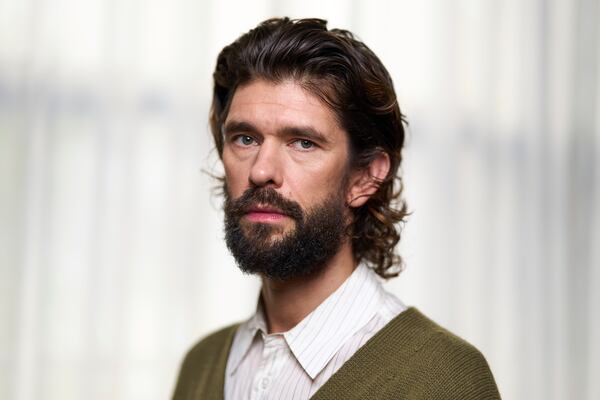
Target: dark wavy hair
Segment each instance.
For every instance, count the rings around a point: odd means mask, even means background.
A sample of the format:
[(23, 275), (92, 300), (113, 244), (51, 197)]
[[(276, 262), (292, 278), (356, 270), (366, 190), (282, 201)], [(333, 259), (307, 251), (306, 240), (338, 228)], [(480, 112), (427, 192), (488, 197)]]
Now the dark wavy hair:
[(399, 222), (403, 222), (407, 214), (406, 203), (401, 199), (402, 181), (397, 175), (402, 159), (401, 152), (405, 137), (405, 120), (399, 108), (391, 77), (376, 55), (349, 31), (336, 29), (327, 30), (327, 21), (319, 19), (302, 19), (276, 18), (266, 20), (223, 49), (219, 55), (214, 73), (214, 87), (210, 118), (210, 124), (216, 147), (221, 158), (224, 142), (222, 130), (234, 92), (239, 86), (256, 79), (262, 79), (277, 83), (290, 79), (321, 99), (334, 113), (340, 126), (348, 133), (350, 140), (350, 165), (356, 169), (366, 168), (380, 152), (388, 153), (391, 165), (388, 175), (378, 183), (379, 187), (363, 206), (353, 209), (354, 218), (350, 227), (353, 255), (359, 261), (364, 260), (381, 276), (387, 279), (398, 275), (402, 269), (402, 259), (393, 251), (400, 238)]

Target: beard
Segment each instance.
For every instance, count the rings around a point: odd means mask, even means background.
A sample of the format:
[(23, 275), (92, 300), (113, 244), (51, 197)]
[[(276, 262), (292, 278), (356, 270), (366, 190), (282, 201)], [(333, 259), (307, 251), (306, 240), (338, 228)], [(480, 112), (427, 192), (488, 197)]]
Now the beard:
[[(261, 274), (271, 279), (280, 280), (289, 280), (318, 273), (337, 252), (346, 238), (345, 205), (340, 193), (344, 191), (334, 191), (330, 197), (305, 212), (298, 203), (286, 199), (272, 188), (250, 187), (238, 199), (232, 200), (225, 187), (225, 238), (227, 246), (233, 255), (239, 268), (245, 273), (254, 274)], [(293, 227), (286, 233), (279, 224), (244, 221), (243, 218), (251, 207), (259, 205), (275, 207), (293, 221)]]

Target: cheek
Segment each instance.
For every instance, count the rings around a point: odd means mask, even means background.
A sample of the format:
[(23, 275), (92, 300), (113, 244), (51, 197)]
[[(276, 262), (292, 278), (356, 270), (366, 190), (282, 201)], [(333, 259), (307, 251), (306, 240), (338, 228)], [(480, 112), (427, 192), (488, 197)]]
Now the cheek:
[(233, 162), (229, 159), (227, 154), (224, 151), (223, 158), (223, 164), (225, 173), (225, 177), (229, 193), (232, 198), (236, 198), (240, 196), (248, 186), (248, 175), (243, 171), (247, 171), (247, 169)]
[(288, 182), (290, 189), (301, 204), (305, 206), (321, 202), (330, 197), (333, 193), (341, 196), (345, 199), (345, 192), (346, 188), (342, 186), (345, 178), (346, 170), (343, 163), (338, 163), (314, 170), (307, 171), (300, 168), (295, 168), (288, 176)]

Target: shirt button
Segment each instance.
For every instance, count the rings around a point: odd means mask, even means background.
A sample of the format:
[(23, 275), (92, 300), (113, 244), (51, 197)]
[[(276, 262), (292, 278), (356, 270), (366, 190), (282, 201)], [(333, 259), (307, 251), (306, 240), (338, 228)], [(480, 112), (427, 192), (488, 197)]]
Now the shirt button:
[(270, 379), (268, 377), (264, 377), (261, 381), (261, 388), (263, 389), (267, 389), (268, 385), (269, 387)]

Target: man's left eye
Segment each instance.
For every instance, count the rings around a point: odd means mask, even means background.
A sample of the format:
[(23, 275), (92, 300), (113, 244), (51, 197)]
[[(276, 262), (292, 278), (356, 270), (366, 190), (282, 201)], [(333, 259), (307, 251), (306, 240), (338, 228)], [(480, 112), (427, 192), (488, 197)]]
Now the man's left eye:
[(303, 150), (307, 150), (312, 148), (315, 147), (315, 143), (309, 140), (303, 139), (299, 139), (294, 142), (294, 144), (295, 146)]

